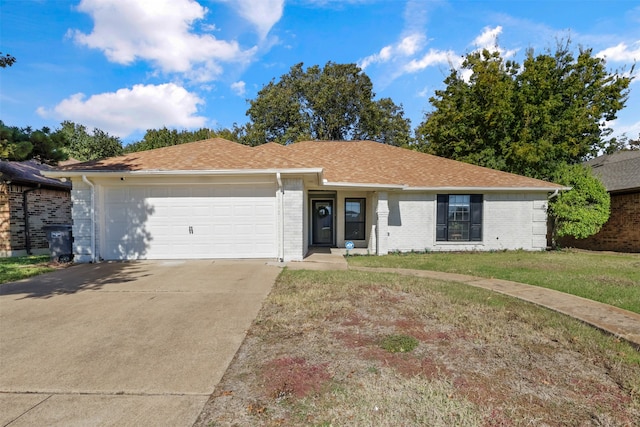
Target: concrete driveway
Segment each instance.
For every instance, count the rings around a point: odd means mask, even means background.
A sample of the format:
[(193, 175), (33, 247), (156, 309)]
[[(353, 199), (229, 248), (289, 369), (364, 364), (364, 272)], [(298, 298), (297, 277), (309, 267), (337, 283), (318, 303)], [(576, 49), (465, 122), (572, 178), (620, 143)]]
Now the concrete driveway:
[(35, 278), (0, 286), (0, 426), (62, 425), (67, 426), (126, 426), (130, 425), (191, 426), (236, 352), (280, 270), (261, 261), (224, 261), (201, 260), (87, 264), (74, 266)]

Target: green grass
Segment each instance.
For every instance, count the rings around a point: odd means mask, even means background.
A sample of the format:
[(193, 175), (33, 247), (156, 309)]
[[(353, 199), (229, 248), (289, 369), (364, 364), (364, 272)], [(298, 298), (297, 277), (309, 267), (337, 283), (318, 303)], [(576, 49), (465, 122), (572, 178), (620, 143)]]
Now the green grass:
[(0, 284), (19, 280), (55, 270), (46, 264), (50, 259), (49, 255), (42, 255), (40, 256), (32, 256), (5, 258), (0, 258)]
[(572, 251), (536, 252), (517, 251), (497, 252), (402, 254), (394, 254), (380, 257), (374, 256), (364, 256), (348, 257), (348, 262), (354, 266), (401, 268), (440, 271), (509, 280), (557, 290), (608, 304), (640, 314), (640, 254), (624, 254)]

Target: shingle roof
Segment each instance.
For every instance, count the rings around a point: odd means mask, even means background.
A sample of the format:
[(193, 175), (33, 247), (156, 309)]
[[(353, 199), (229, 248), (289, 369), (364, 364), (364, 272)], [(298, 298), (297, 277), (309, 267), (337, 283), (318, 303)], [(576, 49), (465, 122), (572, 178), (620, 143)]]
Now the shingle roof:
[(584, 163), (591, 166), (595, 175), (599, 176), (606, 188), (610, 192), (640, 189), (640, 151), (620, 151), (612, 154), (600, 156)]
[(544, 181), (511, 174), (371, 141), (306, 141), (284, 146), (272, 143), (251, 147), (219, 138), (150, 150), (102, 160), (65, 166), (60, 169), (66, 171), (143, 171), (230, 170), (323, 168), (323, 178), (330, 183), (371, 184), (417, 187), (513, 188), (528, 188), (553, 189), (562, 187)]
[(61, 182), (60, 180), (43, 176), (40, 172), (54, 169), (50, 166), (33, 160), (23, 161), (24, 162), (4, 161), (0, 161), (0, 177), (4, 181), (10, 181), (15, 184), (21, 184), (29, 186), (35, 186), (39, 185), (45, 187), (71, 190), (71, 182)]
[(412, 187), (512, 187), (554, 187), (555, 185), (547, 182), (465, 163), (406, 149), (369, 141), (306, 141), (293, 144), (287, 147), (301, 158), (308, 159), (308, 163), (325, 169), (324, 177), (331, 182), (343, 182), (406, 185)]

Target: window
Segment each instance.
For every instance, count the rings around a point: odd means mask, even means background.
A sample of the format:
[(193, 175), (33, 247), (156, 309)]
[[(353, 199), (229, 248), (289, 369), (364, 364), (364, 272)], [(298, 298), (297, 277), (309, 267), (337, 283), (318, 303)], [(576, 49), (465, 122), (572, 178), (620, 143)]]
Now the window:
[(482, 241), (482, 213), (483, 195), (443, 195), (439, 194), (437, 197), (437, 213), (436, 236), (436, 241)]
[(365, 240), (365, 213), (366, 199), (362, 198), (347, 198), (345, 201), (345, 240)]

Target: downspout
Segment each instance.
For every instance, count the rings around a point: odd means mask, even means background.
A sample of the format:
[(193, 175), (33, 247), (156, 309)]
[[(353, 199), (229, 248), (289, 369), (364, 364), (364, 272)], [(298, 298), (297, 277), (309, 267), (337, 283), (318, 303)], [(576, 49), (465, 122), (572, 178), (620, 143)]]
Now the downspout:
[(95, 236), (95, 189), (94, 184), (87, 179), (86, 175), (82, 175), (82, 179), (91, 189), (91, 210), (90, 214), (91, 218), (91, 262), (95, 263), (96, 258), (95, 253), (96, 253)]
[(556, 189), (549, 197), (548, 195), (548, 200), (550, 200), (557, 196), (559, 193), (559, 189)]
[(278, 186), (279, 198), (279, 207), (280, 215), (278, 229), (278, 238), (279, 242), (278, 257), (280, 262), (284, 262), (284, 198), (284, 190), (283, 186), (280, 172), (276, 172), (276, 178)]
[(30, 228), (29, 224), (28, 201), (28, 193), (38, 190), (40, 187), (39, 183), (35, 188), (31, 188), (23, 191), (23, 207), (24, 219), (25, 231), (24, 229), (25, 235), (25, 247), (27, 255), (32, 255), (31, 247)]

